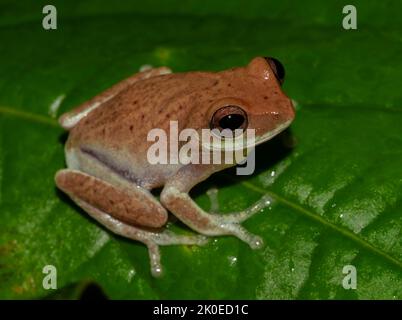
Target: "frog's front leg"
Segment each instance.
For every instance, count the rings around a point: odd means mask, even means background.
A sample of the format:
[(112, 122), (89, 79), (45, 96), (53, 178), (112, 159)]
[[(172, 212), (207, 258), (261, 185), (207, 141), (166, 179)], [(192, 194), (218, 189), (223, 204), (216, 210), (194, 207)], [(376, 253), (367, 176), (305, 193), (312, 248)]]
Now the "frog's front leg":
[[(225, 213), (224, 219), (228, 222), (241, 223), (271, 204), (273, 199), (268, 195), (264, 195), (262, 198), (243, 211), (231, 213)], [(215, 214), (219, 212), (218, 193), (218, 189), (212, 188), (206, 191), (211, 203), (210, 212)]]
[[(175, 244), (198, 245), (206, 244), (206, 237), (198, 236), (185, 236), (177, 235), (167, 230), (159, 231), (157, 228), (163, 227), (167, 220), (167, 212), (147, 191), (137, 186), (130, 188), (122, 186), (117, 187), (109, 183), (97, 178), (76, 170), (66, 169), (58, 171), (55, 178), (57, 186), (71, 197), (71, 199), (97, 221), (111, 231), (121, 236), (142, 242), (148, 247), (151, 264), (151, 271), (154, 276), (159, 276), (163, 270), (160, 261), (159, 245), (171, 245)], [(154, 228), (146, 230), (140, 227)]]
[(205, 179), (214, 172), (222, 170), (213, 166), (194, 165), (183, 168), (175, 177), (167, 182), (161, 194), (161, 202), (167, 208), (184, 223), (193, 229), (202, 234), (210, 236), (229, 235), (235, 236), (247, 243), (254, 249), (262, 246), (263, 242), (261, 238), (248, 232), (248, 231), (239, 224), (259, 211), (268, 204), (268, 200), (264, 198), (255, 205), (241, 212), (225, 215), (209, 214), (199, 207), (191, 198), (188, 194), (192, 187)]

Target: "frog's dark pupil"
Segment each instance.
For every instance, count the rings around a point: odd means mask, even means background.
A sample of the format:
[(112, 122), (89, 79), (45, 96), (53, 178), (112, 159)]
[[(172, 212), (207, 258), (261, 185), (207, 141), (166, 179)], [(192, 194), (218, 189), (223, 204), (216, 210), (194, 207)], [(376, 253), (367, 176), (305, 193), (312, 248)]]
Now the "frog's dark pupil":
[(223, 129), (229, 129), (233, 131), (234, 130), (240, 128), (243, 124), (245, 120), (244, 116), (240, 114), (230, 114), (223, 117), (219, 120), (219, 126)]
[(280, 61), (272, 57), (265, 57), (266, 61), (270, 64), (273, 69), (278, 80), (282, 83), (283, 83), (285, 76), (285, 69), (284, 67)]

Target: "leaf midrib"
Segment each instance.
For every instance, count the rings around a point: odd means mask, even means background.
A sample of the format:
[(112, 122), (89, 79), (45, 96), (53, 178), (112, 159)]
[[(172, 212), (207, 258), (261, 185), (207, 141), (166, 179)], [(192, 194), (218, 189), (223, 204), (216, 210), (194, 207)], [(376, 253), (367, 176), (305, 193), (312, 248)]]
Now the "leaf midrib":
[(339, 226), (325, 219), (321, 216), (316, 214), (300, 205), (289, 200), (271, 191), (268, 191), (253, 184), (247, 181), (241, 181), (233, 176), (224, 174), (226, 178), (230, 179), (235, 182), (241, 184), (247, 188), (254, 191), (272, 197), (276, 201), (285, 205), (293, 209), (300, 214), (338, 233), (361, 246), (365, 249), (375, 254), (380, 256), (389, 262), (393, 264), (402, 269), (402, 261), (395, 258), (383, 250), (376, 247), (369, 242), (347, 229)]
[(49, 125), (51, 126), (60, 128), (56, 120), (49, 117), (44, 116), (26, 112), (18, 109), (4, 106), (0, 106), (0, 113), (6, 114), (7, 115), (25, 119), (34, 122)]

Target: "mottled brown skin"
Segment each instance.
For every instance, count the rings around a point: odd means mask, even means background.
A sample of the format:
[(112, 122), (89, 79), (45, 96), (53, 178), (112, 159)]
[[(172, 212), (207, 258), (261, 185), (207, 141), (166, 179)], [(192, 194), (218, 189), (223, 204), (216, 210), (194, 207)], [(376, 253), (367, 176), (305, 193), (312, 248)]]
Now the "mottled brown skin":
[(108, 101), (101, 107), (96, 109), (71, 129), (67, 145), (67, 150), (78, 146), (93, 149), (109, 157), (112, 152), (114, 158), (117, 153), (123, 153), (128, 167), (133, 167), (138, 181), (149, 189), (163, 186), (167, 178), (171, 176), (178, 170), (177, 166), (153, 165), (151, 171), (146, 157), (148, 149), (153, 142), (147, 142), (147, 133), (154, 128), (160, 128), (169, 133), (169, 120), (178, 120), (179, 130), (186, 128), (201, 129), (208, 129), (212, 114), (226, 103), (241, 105), (248, 115), (249, 123), (248, 128), (255, 128), (257, 137), (270, 131), (279, 125), (294, 118), (294, 111), (290, 100), (283, 92), (277, 80), (264, 59), (258, 58), (244, 68), (237, 68), (217, 73), (193, 72), (178, 74), (169, 74), (150, 78), (136, 82)]
[[(58, 171), (55, 183), (95, 219), (114, 232), (145, 243), (149, 247), (153, 274), (158, 275), (161, 269), (157, 244), (186, 243), (202, 244), (203, 239), (199, 237), (185, 238), (159, 233), (144, 231), (141, 227), (160, 227), (165, 223), (168, 209), (191, 228), (205, 235), (234, 235), (247, 242), (252, 247), (257, 247), (262, 243), (259, 238), (248, 233), (239, 223), (247, 218), (243, 215), (232, 215), (226, 218), (206, 213), (194, 203), (187, 194), (192, 187), (228, 165), (192, 164), (150, 164), (147, 159), (147, 150), (154, 142), (146, 140), (150, 130), (156, 128), (164, 129), (168, 134), (170, 121), (178, 121), (179, 131), (186, 128), (196, 129), (200, 133), (202, 129), (209, 129), (212, 115), (220, 108), (227, 105), (240, 106), (247, 114), (248, 128), (256, 130), (257, 143), (270, 138), (290, 124), (294, 117), (294, 111), (291, 101), (283, 92), (270, 66), (264, 58), (255, 58), (245, 67), (231, 69), (220, 72), (193, 72), (174, 74), (165, 74), (170, 71), (166, 68), (154, 69), (132, 76), (61, 117), (60, 122), (70, 132), (66, 147), (67, 169)], [(148, 190), (164, 185), (159, 204)]]
[[(162, 227), (167, 221), (167, 211), (155, 201), (152, 203), (147, 196), (147, 194), (133, 192), (131, 188), (123, 188), (119, 189), (111, 187), (108, 183), (91, 176), (76, 172), (66, 175), (60, 175), (58, 182), (61, 185), (72, 194), (79, 194), (81, 200), (92, 205), (102, 211), (107, 212), (112, 216), (121, 221), (128, 224), (133, 225), (139, 224), (145, 227), (156, 228)], [(146, 206), (140, 206), (146, 201)]]

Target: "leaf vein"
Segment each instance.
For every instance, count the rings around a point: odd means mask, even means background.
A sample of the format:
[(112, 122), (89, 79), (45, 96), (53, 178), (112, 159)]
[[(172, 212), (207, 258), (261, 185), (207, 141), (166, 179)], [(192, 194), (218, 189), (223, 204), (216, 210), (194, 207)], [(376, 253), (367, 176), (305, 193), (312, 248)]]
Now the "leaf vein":
[(25, 119), (30, 121), (39, 123), (49, 125), (56, 127), (60, 127), (59, 126), (56, 120), (43, 116), (11, 108), (10, 107), (0, 106), (0, 113), (6, 114), (7, 115)]
[(240, 182), (242, 184), (246, 187), (252, 190), (262, 194), (267, 194), (274, 199), (279, 202), (291, 208), (314, 221), (321, 224), (326, 227), (333, 230), (338, 233), (358, 244), (365, 249), (374, 253), (402, 269), (402, 262), (381, 249), (376, 247), (369, 242), (362, 238), (356, 234), (344, 228), (338, 226), (318, 215), (311, 212), (302, 206), (282, 197), (275, 193), (270, 191), (265, 190), (247, 181), (241, 181), (231, 176), (225, 175), (236, 182)]

